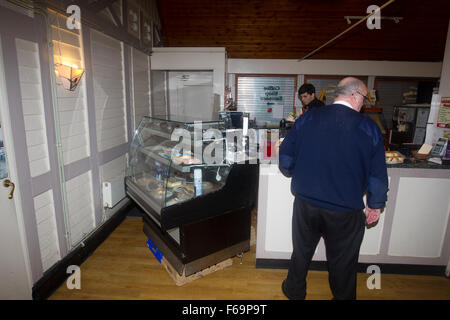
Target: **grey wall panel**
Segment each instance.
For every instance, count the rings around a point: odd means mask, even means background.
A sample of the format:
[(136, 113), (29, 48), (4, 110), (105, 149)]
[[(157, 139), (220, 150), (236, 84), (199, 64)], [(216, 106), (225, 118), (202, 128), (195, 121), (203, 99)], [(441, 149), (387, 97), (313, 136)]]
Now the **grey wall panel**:
[(47, 126), (47, 141), (49, 156), (51, 182), (50, 186), (53, 190), (53, 196), (55, 213), (55, 217), (60, 254), (61, 256), (65, 256), (68, 252), (67, 242), (65, 236), (65, 228), (63, 210), (63, 200), (62, 191), (60, 183), (60, 177), (58, 165), (58, 157), (57, 150), (54, 146), (58, 144), (57, 142), (55, 128), (55, 122), (53, 106), (55, 102), (52, 98), (51, 78), (50, 70), (49, 51), (47, 35), (47, 27), (44, 18), (40, 16), (36, 16), (36, 20), (41, 21), (38, 31), (39, 39), (38, 43), (39, 43), (42, 85), (44, 105), (45, 119)]
[(89, 168), (91, 171), (92, 176), (95, 219), (96, 225), (100, 224), (102, 217), (102, 205), (100, 189), (100, 181), (98, 164), (98, 144), (96, 124), (95, 98), (93, 73), (91, 40), (91, 32), (90, 28), (83, 28), (84, 50), (84, 54), (86, 69), (88, 71), (86, 77), (86, 85), (87, 105), (90, 140), (90, 151)]

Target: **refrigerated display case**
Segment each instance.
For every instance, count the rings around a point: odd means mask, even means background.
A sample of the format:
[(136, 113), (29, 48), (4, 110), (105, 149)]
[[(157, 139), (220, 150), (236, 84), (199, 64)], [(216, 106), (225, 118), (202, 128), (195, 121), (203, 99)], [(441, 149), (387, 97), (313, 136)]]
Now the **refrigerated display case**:
[[(205, 149), (216, 144), (223, 147), (223, 155), (226, 155), (225, 130), (224, 121), (201, 121), (201, 130), (192, 119), (161, 116), (144, 117), (135, 133), (130, 147), (129, 158), (125, 182), (126, 193), (143, 209), (144, 232), (179, 274), (187, 276), (249, 249), (251, 212), (256, 203), (258, 182), (258, 165), (246, 163), (233, 163), (224, 159), (211, 164), (206, 162), (188, 149), (179, 149), (181, 139), (189, 139), (191, 150), (198, 150), (202, 156)], [(204, 134), (209, 128), (221, 133), (213, 138), (204, 138)]]

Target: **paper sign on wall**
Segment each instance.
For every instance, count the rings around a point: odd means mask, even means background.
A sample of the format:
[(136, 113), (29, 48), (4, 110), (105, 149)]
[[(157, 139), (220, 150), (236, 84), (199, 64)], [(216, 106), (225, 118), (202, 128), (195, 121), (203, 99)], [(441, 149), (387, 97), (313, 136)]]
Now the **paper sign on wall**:
[(443, 132), (444, 128), (438, 128), (437, 124), (440, 106), (442, 100), (440, 94), (433, 94), (431, 103), (430, 112), (428, 120), (426, 134), (425, 143), (430, 145), (434, 145), (439, 138), (443, 136)]
[(450, 97), (442, 97), (439, 111), (437, 123), (437, 127), (442, 128), (450, 128)]
[(277, 119), (281, 119), (285, 116), (283, 116), (283, 112), (284, 110), (283, 105), (275, 105), (273, 106), (273, 110), (272, 112), (273, 118)]

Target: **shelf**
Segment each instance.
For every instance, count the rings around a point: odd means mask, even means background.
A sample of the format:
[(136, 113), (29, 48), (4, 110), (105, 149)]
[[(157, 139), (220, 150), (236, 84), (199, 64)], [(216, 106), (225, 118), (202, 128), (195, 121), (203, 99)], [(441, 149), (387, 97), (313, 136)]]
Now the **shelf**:
[(191, 168), (196, 167), (211, 167), (228, 166), (230, 165), (226, 163), (218, 164), (208, 164), (204, 163), (198, 164), (184, 165), (178, 164), (151, 151), (144, 148), (140, 148), (139, 151), (143, 153), (147, 156), (159, 162), (168, 167), (174, 168), (178, 171), (186, 173), (191, 171)]
[[(142, 130), (154, 135), (164, 138), (168, 140), (171, 140), (172, 133), (168, 133), (145, 127)], [(201, 139), (202, 142), (213, 142), (218, 141), (225, 140), (227, 139), (223, 137), (219, 139)], [(191, 133), (192, 139), (190, 140), (194, 141), (194, 135), (192, 131), (188, 131)]]
[[(170, 160), (159, 155), (151, 151), (144, 148), (139, 148), (138, 150), (147, 156), (155, 160), (160, 162), (168, 167), (171, 165)], [(182, 171), (181, 169), (180, 171)], [(185, 172), (184, 170), (183, 172)]]
[(171, 140), (171, 133), (167, 133), (163, 132), (153, 129), (146, 127), (145, 127), (141, 130), (151, 133), (153, 135), (154, 135)]

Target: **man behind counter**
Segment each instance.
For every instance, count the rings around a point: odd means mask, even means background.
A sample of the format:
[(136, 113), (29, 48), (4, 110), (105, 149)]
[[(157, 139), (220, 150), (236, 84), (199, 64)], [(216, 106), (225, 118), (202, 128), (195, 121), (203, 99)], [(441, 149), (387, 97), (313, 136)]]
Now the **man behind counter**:
[(306, 83), (301, 86), (298, 91), (298, 97), (302, 104), (303, 108), (303, 113), (304, 113), (310, 109), (316, 107), (320, 107), (325, 105), (323, 102), (316, 98), (315, 93), (315, 88), (312, 84)]

